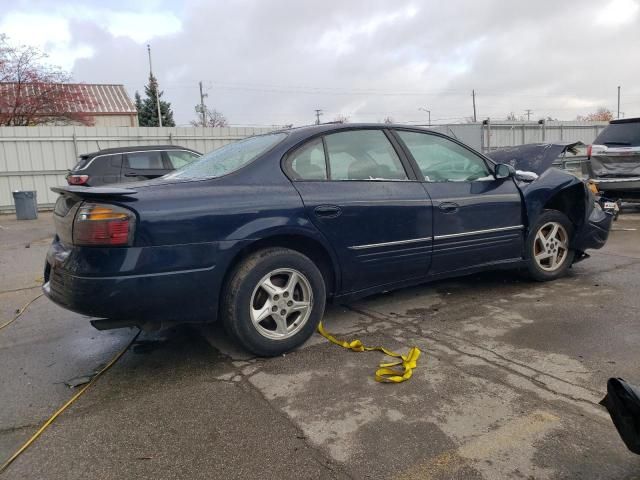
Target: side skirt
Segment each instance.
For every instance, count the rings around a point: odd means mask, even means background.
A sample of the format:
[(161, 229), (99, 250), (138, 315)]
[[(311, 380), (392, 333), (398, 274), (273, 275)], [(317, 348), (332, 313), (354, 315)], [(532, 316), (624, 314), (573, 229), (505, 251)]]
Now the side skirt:
[(453, 271), (440, 273), (436, 275), (427, 275), (426, 277), (416, 278), (390, 284), (385, 284), (353, 292), (344, 293), (333, 297), (328, 300), (332, 303), (336, 303), (353, 301), (368, 296), (375, 294), (427, 283), (448, 278), (462, 277), (484, 271), (495, 270), (510, 270), (519, 268), (526, 265), (526, 261), (521, 258), (514, 258), (490, 263)]

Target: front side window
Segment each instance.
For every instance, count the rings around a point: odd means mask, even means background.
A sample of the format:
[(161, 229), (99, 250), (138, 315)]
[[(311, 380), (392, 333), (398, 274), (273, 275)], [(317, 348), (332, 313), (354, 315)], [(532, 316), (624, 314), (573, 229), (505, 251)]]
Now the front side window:
[(297, 150), (293, 152), (290, 158), (290, 170), (294, 180), (327, 180), (327, 175), (326, 164), (323, 144), (320, 138), (312, 141), (304, 145)]
[(401, 162), (392, 145), (387, 138), (384, 132), (380, 130), (352, 130), (327, 135), (325, 139), (327, 150), (331, 180), (408, 180), (407, 175)]
[(144, 151), (142, 152), (128, 153), (127, 155), (128, 167), (132, 169), (139, 170), (164, 169), (161, 151)]
[(197, 179), (216, 178), (233, 172), (252, 162), (288, 136), (284, 133), (275, 133), (250, 137), (233, 143), (228, 144), (203, 156), (199, 159), (168, 175), (164, 178), (181, 179)]
[(181, 168), (191, 163), (200, 157), (192, 152), (181, 150), (168, 150), (166, 152), (170, 162), (172, 168), (177, 169)]
[(494, 180), (484, 160), (472, 152), (452, 141), (442, 137), (425, 133), (398, 131), (398, 134), (412, 155), (427, 182), (453, 182)]

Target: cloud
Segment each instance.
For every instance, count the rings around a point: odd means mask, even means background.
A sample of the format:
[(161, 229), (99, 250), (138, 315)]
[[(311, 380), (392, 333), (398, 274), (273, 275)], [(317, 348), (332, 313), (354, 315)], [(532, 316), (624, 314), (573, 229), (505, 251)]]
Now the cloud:
[[(324, 110), (323, 121), (347, 114), (354, 121), (380, 121), (388, 115), (401, 122), (426, 122), (427, 116), (418, 107), (431, 109), (432, 121), (461, 121), (472, 115), (471, 90), (476, 90), (480, 118), (503, 118), (512, 111), (518, 116), (530, 108), (536, 118), (550, 116), (569, 120), (600, 106), (615, 108), (617, 86), (622, 85), (622, 110), (628, 115), (640, 115), (640, 64), (635, 46), (640, 44), (638, 0), (614, 0), (606, 3), (596, 0), (540, 0), (536, 2), (464, 1), (432, 2), (365, 0), (331, 0), (295, 2), (287, 0), (238, 0), (234, 2), (188, 0), (179, 5), (166, 1), (130, 5), (122, 0), (116, 9), (113, 3), (80, 4), (59, 0), (54, 10), (40, 13), (51, 18), (52, 42), (73, 59), (74, 78), (81, 81), (124, 83), (132, 94), (146, 84), (148, 69), (145, 44), (149, 38), (153, 49), (154, 70), (179, 122), (187, 125), (199, 100), (198, 82), (202, 80), (208, 94), (207, 103), (223, 112), (233, 124), (259, 124), (312, 123), (316, 107)], [(9, 14), (34, 13), (22, 4), (11, 12), (0, 15), (0, 26), (8, 24), (18, 31), (25, 21)]]
[(612, 0), (605, 5), (596, 15), (596, 24), (610, 27), (614, 27), (631, 24), (637, 22), (640, 9), (640, 4), (635, 0)]

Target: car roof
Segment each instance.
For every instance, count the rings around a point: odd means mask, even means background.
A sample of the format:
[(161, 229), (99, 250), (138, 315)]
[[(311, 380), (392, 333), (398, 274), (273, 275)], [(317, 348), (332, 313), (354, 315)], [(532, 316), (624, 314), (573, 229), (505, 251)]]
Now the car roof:
[(381, 123), (350, 123), (334, 122), (332, 123), (326, 123), (302, 126), (296, 127), (281, 131), (288, 132), (320, 132), (346, 129), (371, 128), (406, 128), (427, 130), (424, 125), (393, 124)]
[(310, 125), (281, 130), (273, 133), (283, 132), (288, 134), (290, 142), (294, 141), (298, 141), (302, 139), (311, 137), (317, 134), (336, 132), (338, 131), (356, 129), (374, 129), (397, 128), (425, 131), (431, 131), (423, 125), (390, 124), (384, 123), (337, 123), (327, 123), (315, 125)]
[(201, 153), (189, 148), (176, 145), (147, 145), (145, 146), (133, 146), (109, 148), (90, 153), (80, 155), (80, 157), (88, 159), (98, 156), (113, 154), (118, 154), (132, 152), (162, 150), (186, 150), (201, 155)]
[(640, 117), (636, 117), (634, 118), (630, 118), (618, 119), (610, 121), (610, 124), (616, 124), (635, 123), (640, 123)]

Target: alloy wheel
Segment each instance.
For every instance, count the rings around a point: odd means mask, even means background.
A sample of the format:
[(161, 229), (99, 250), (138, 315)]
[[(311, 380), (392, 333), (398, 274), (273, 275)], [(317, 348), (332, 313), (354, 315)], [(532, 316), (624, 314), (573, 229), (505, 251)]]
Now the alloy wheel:
[(568, 242), (569, 244), (567, 230), (559, 222), (548, 222), (538, 229), (533, 246), (533, 256), (538, 266), (544, 271), (551, 272), (561, 268), (568, 256), (569, 249)]
[(313, 306), (313, 295), (309, 281), (303, 274), (296, 270), (288, 268), (274, 270), (266, 275), (259, 281), (252, 294), (250, 309), (251, 319), (255, 328), (260, 334), (269, 339), (280, 340), (289, 338), (296, 334), (307, 322), (311, 314)]

